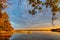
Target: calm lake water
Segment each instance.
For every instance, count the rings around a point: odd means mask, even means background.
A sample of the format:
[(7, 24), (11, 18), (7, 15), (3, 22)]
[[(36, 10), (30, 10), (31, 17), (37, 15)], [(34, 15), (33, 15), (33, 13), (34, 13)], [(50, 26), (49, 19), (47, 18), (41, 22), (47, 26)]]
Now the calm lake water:
[(12, 36), (8, 39), (5, 40), (60, 40), (60, 33), (58, 32), (45, 31), (36, 31), (38, 32), (34, 31), (36, 32), (32, 32), (32, 34), (25, 33), (27, 32), (21, 33), (17, 32), (12, 34)]

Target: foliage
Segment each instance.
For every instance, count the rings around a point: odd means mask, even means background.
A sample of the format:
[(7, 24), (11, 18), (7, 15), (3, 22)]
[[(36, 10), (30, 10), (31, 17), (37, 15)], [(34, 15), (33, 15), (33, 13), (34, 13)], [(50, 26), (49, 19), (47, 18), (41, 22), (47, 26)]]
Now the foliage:
[(13, 30), (13, 29), (11, 25), (9, 19), (9, 15), (8, 17), (7, 12), (3, 12), (3, 11), (7, 6), (7, 4), (6, 4), (8, 0), (0, 0), (0, 30), (7, 31)]
[(5, 3), (8, 1), (6, 0), (0, 0), (0, 9), (5, 9), (7, 6)]
[(30, 4), (33, 9), (28, 11), (30, 12), (29, 13), (33, 15), (34, 15), (38, 12), (35, 10), (42, 10), (42, 6), (46, 6), (47, 9), (48, 7), (51, 8), (52, 16), (51, 21), (52, 19), (52, 25), (54, 25), (53, 21), (54, 22), (57, 18), (56, 15), (57, 14), (55, 13), (60, 11), (60, 7), (58, 7), (59, 3), (59, 0), (45, 0), (45, 2), (43, 2), (40, 0), (28, 0), (29, 4), (29, 6)]

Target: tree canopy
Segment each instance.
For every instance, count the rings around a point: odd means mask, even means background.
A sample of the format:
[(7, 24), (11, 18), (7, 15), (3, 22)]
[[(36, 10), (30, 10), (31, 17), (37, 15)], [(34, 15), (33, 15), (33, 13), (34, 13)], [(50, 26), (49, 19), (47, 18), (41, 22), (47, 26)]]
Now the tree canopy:
[(7, 4), (7, 0), (0, 0), (0, 30), (6, 31), (10, 31), (13, 30), (13, 29), (10, 23), (8, 14), (6, 13), (8, 12), (3, 12), (3, 11), (7, 6), (6, 2)]

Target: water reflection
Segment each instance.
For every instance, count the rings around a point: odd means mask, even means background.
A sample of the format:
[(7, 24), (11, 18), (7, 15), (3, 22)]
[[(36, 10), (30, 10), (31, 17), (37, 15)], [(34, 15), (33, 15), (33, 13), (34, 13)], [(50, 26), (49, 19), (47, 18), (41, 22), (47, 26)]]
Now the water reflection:
[(11, 34), (0, 34), (0, 40), (10, 40), (10, 37), (13, 35)]
[(28, 31), (25, 31), (21, 32), (14, 32), (13, 34), (9, 33), (11, 34), (0, 34), (0, 40), (60, 40), (60, 33), (56, 32), (48, 31), (30, 31), (32, 32)]
[(46, 31), (32, 31), (30, 35), (30, 32), (15, 32), (11, 38), (10, 40), (60, 40), (60, 33), (56, 32)]

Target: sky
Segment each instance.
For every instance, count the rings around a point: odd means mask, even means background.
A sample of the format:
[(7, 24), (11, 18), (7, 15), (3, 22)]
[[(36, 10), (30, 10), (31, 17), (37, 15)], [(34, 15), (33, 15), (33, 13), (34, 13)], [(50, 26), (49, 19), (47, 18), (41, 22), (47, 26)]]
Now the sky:
[[(60, 20), (60, 19), (59, 19), (55, 21), (56, 26), (52, 26), (51, 21), (51, 16), (52, 18), (51, 12), (48, 7), (48, 11), (44, 6), (43, 9), (43, 10), (38, 12), (37, 14), (33, 16), (28, 13), (28, 10), (32, 8), (30, 7), (27, 8), (27, 3), (26, 2), (28, 1), (24, 0), (19, 0), (21, 1), (19, 6), (18, 7), (18, 2), (20, 1), (16, 0), (11, 0), (11, 3), (14, 3), (12, 5), (8, 5), (8, 6), (9, 7), (4, 10), (8, 13), (10, 22), (12, 25), (14, 29), (22, 29), (35, 28), (56, 28), (57, 26), (57, 29), (60, 25), (59, 26), (60, 22), (59, 20)], [(60, 14), (58, 12), (56, 16), (59, 18), (60, 16)], [(43, 1), (45, 0), (41, 0)], [(10, 1), (9, 0), (9, 2), (10, 2)], [(44, 14), (46, 15), (43, 15)]]

